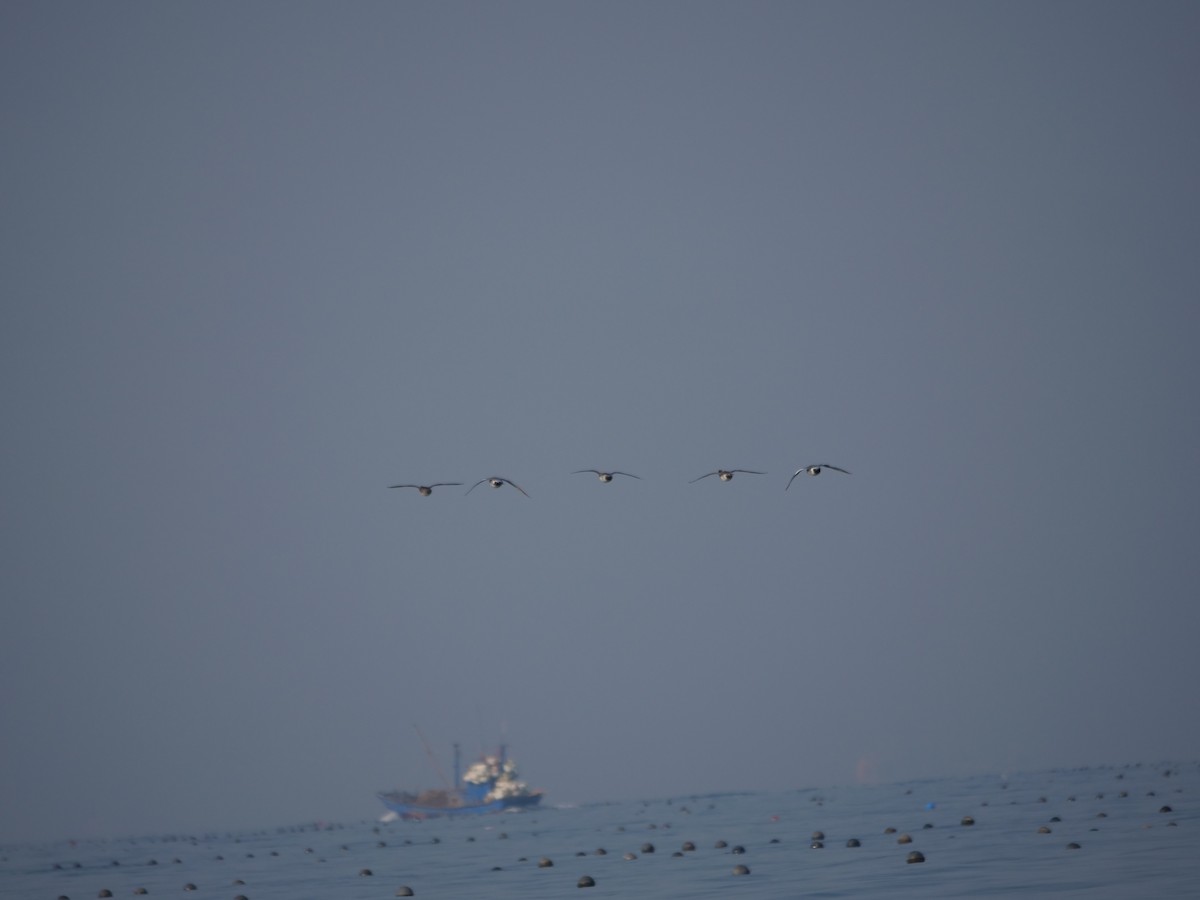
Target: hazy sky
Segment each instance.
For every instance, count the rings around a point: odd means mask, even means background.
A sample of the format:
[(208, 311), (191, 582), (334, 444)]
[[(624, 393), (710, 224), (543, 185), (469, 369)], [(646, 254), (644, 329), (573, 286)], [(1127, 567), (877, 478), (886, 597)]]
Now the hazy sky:
[[(0, 839), (179, 832), (377, 817), (376, 789), (438, 785), (414, 724), (448, 765), (453, 740), (470, 756), (505, 736), (526, 777), (552, 804), (1199, 756), (1200, 316), (1200, 5), (1163, 2), (605, 3), (5, 3), (0, 9), (0, 363), (3, 431), (0, 644)], [(830, 462), (854, 474), (827, 473), (783, 487), (801, 464)], [(641, 475), (607, 485), (571, 471), (595, 466)], [(466, 482), (424, 497), (389, 483)], [(492, 474), (518, 482), (517, 491), (465, 488)], [(767, 473), (687, 483), (721, 466)]]

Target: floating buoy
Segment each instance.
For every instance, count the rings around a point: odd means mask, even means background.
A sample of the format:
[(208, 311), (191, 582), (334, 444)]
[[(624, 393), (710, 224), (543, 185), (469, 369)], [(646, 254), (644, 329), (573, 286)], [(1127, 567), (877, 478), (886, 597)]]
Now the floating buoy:
[(591, 876), (585, 875), (580, 877), (577, 883), (578, 888), (590, 887), (595, 886), (595, 881)]
[(913, 863), (923, 863), (926, 859), (920, 851), (911, 851), (906, 858), (906, 863), (912, 864)]

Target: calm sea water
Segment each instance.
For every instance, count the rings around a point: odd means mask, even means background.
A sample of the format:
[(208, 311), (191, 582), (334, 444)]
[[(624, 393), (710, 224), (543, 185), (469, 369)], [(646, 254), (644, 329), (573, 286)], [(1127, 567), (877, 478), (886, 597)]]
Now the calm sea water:
[[(981, 897), (1200, 898), (1200, 817), (1195, 800), (1200, 783), (1200, 764), (1100, 768), (766, 793), (713, 795), (559, 808), (462, 820), (274, 828), (252, 833), (0, 847), (0, 895), (35, 900), (95, 898), (105, 888), (121, 899), (144, 888), (148, 896), (264, 900), (371, 900), (394, 897), (403, 884), (418, 898), (512, 900), (539, 898), (738, 898), (742, 900), (861, 897)], [(925, 855), (922, 864), (905, 862), (913, 850)], [(823, 847), (812, 847), (815, 831), (824, 832)], [(577, 887), (585, 874), (596, 881), (592, 888)], [(743, 864), (750, 874), (733, 874)]]

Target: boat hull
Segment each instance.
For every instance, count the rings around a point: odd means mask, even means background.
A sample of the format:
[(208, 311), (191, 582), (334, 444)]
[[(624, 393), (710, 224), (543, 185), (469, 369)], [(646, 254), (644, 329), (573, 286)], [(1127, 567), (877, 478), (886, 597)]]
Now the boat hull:
[(386, 794), (380, 793), (379, 798), (386, 808), (407, 820), (422, 820), (430, 818), (479, 815), (503, 812), (507, 810), (530, 808), (539, 805), (542, 796), (541, 792), (499, 799), (484, 803), (472, 803), (450, 806), (432, 806), (403, 802), (389, 798)]

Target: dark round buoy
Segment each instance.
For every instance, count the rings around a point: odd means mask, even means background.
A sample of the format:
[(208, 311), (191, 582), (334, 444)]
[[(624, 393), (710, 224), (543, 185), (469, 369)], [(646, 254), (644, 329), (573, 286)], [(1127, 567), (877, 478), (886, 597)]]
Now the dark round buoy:
[(912, 864), (913, 863), (923, 863), (926, 859), (920, 851), (910, 851), (906, 858), (906, 863)]
[(594, 855), (601, 856), (606, 855), (607, 851), (603, 847), (598, 848), (594, 851)]
[(849, 848), (854, 848), (861, 846), (859, 839), (852, 838), (847, 840), (846, 845)]
[(1049, 821), (1053, 823), (1057, 823), (1061, 822), (1061, 818), (1057, 816), (1053, 816)]
[(717, 840), (714, 845), (714, 848), (719, 849), (723, 849), (728, 846), (726, 841), (722, 840)]
[(823, 831), (817, 830), (812, 833), (811, 839), (814, 841), (821, 841), (825, 840), (825, 835)]
[(498, 835), (498, 839), (507, 839), (509, 835), (505, 832), (500, 832)]
[(773, 838), (768, 842), (771, 844), (777, 844), (781, 843), (780, 839), (776, 837), (777, 838)]
[(906, 833), (902, 833), (897, 839), (897, 844), (907, 844), (912, 842), (912, 839), (910, 835)]
[(410, 886), (404, 885), (397, 889), (395, 896), (400, 897), (405, 897), (414, 896), (414, 893)]
[(1081, 845), (1075, 842), (1071, 842), (1066, 845), (1066, 848), (1072, 850), (1081, 849)]
[(551, 867), (555, 864), (550, 859), (546, 857), (541, 857), (538, 862), (538, 867), (541, 868)]
[(925, 830), (929, 830), (934, 828), (934, 825), (931, 823), (924, 823), (922, 827), (924, 831)]
[(896, 828), (889, 826), (884, 829), (884, 834), (892, 834), (896, 832)]
[(364, 868), (359, 871), (358, 875), (361, 877), (373, 876), (372, 870), (368, 868)]
[(1050, 828), (1045, 825), (1041, 825), (1037, 830), (1037, 834), (1047, 834), (1052, 833)]
[(733, 870), (733, 875), (746, 875), (750, 874), (750, 870), (747, 866), (743, 865), (737, 865)]
[(582, 888), (595, 886), (595, 881), (590, 875), (585, 875), (580, 877), (577, 883), (577, 888)]
[(696, 848), (693, 842), (689, 841), (685, 841), (682, 845), (681, 849), (685, 852), (690, 852), (695, 851)]
[(811, 842), (810, 847), (812, 849), (824, 849), (824, 843), (819, 840), (815, 840)]
[(975, 824), (975, 820), (970, 815), (962, 817), (960, 824), (963, 826), (972, 826)]
[(746, 852), (744, 847), (741, 845), (736, 845), (731, 849), (731, 853), (736, 854), (743, 854)]
[(132, 892), (136, 895), (148, 895), (148, 890), (144, 887), (140, 886)]
[(1168, 805), (1163, 805), (1159, 810), (1160, 813), (1168, 813), (1173, 812), (1173, 808)]
[(644, 843), (641, 847), (641, 852), (644, 854), (655, 853), (655, 848), (652, 843)]
[(637, 860), (637, 855), (632, 852), (626, 852), (623, 856), (623, 860)]
[(192, 883), (186, 883), (183, 888), (184, 891), (197, 891), (197, 886)]

